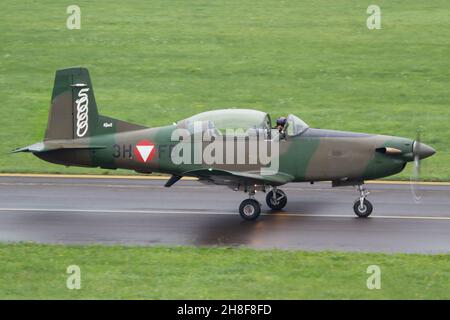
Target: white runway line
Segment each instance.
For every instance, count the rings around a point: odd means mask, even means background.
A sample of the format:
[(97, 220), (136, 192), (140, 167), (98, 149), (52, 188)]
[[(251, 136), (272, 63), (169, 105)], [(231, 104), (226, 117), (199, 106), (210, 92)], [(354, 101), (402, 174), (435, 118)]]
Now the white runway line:
[[(102, 210), (96, 209), (81, 209), (37, 208), (0, 208), (0, 212), (57, 212), (80, 213), (119, 213), (158, 214), (173, 214), (196, 215), (234, 215), (238, 216), (238, 213), (230, 212), (214, 212), (186, 210), (166, 210), (162, 209), (158, 210), (112, 210), (106, 209)], [(263, 216), (276, 216), (297, 217), (340, 218), (348, 218), (359, 219), (354, 215), (311, 214), (291, 213), (262, 213)], [(394, 219), (417, 220), (445, 220), (450, 221), (450, 217), (432, 216), (402, 216), (394, 215), (390, 216), (382, 215), (384, 216), (373, 215), (367, 219)]]

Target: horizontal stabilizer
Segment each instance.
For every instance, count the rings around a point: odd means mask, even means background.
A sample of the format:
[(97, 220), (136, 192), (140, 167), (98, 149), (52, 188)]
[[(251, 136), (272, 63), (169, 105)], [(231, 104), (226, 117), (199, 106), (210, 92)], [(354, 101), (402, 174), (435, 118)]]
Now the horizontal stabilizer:
[(67, 149), (103, 149), (107, 147), (101, 146), (90, 145), (85, 143), (66, 141), (50, 140), (52, 141), (39, 142), (32, 145), (12, 150), (12, 153), (24, 152), (39, 153), (58, 150)]

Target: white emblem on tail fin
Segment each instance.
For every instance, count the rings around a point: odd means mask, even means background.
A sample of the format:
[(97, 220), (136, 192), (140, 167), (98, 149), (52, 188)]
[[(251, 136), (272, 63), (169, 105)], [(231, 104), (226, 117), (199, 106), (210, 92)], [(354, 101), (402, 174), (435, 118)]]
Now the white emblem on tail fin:
[(88, 103), (89, 103), (87, 91), (88, 93), (89, 89), (90, 88), (83, 88), (79, 91), (78, 95), (79, 99), (76, 100), (77, 110), (77, 119), (76, 128), (77, 126), (76, 133), (77, 137), (81, 138), (82, 137), (87, 133), (88, 129)]

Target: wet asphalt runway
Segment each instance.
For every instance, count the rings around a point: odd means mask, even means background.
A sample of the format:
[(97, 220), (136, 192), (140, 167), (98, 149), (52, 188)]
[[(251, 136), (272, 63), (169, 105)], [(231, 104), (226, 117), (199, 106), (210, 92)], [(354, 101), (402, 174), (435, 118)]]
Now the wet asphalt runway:
[(263, 215), (255, 222), (242, 221), (237, 211), (239, 204), (247, 196), (242, 192), (235, 192), (228, 188), (217, 186), (206, 186), (195, 181), (181, 181), (170, 188), (164, 188), (162, 180), (34, 177), (0, 177), (0, 241), (32, 241), (46, 243), (71, 243), (84, 244), (91, 243), (139, 245), (217, 245), (291, 249), (429, 253), (450, 252), (450, 186), (437, 185), (429, 186), (419, 186), (416, 193), (422, 196), (420, 202), (415, 201), (409, 185), (382, 184), (366, 184), (371, 193), (368, 199), (374, 204), (374, 211), (369, 219), (357, 219), (351, 207), (358, 194), (353, 187), (331, 188), (329, 183), (309, 184), (290, 184), (280, 187), (288, 194), (288, 204), (282, 212), (270, 213), (264, 200), (265, 194), (258, 192), (257, 197), (263, 204)]

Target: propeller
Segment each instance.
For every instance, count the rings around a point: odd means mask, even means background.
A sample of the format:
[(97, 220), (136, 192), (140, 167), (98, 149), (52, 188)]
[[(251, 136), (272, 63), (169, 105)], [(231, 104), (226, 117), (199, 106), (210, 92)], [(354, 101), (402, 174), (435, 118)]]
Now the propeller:
[(424, 150), (422, 150), (424, 145), (421, 142), (421, 133), (422, 129), (419, 127), (416, 133), (416, 138), (413, 144), (414, 165), (413, 169), (413, 173), (410, 179), (411, 184), (411, 189), (415, 203), (420, 203), (422, 198), (422, 191), (420, 188), (420, 184), (421, 178), (420, 174), (421, 170), (421, 158), (423, 158), (423, 154)]
[(421, 202), (422, 196), (420, 188), (421, 176), (421, 160), (431, 156), (436, 152), (433, 148), (421, 142), (422, 129), (419, 127), (416, 133), (416, 138), (413, 142), (411, 152), (408, 150), (404, 155), (402, 150), (398, 148), (394, 147), (379, 147), (374, 151), (388, 155), (404, 157), (407, 162), (414, 161), (413, 173), (410, 177), (410, 185), (413, 196), (416, 203)]

